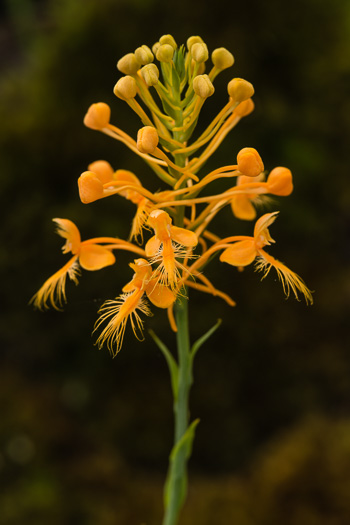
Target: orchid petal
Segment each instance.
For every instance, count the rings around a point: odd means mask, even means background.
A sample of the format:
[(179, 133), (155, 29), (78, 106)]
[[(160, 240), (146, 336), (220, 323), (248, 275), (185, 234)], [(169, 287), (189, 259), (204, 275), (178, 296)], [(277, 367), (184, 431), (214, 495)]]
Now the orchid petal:
[(107, 266), (114, 264), (116, 259), (113, 253), (108, 249), (96, 244), (82, 244), (79, 258), (79, 262), (82, 268), (86, 270), (92, 271), (99, 270)]
[(222, 253), (220, 257), (220, 261), (225, 262), (234, 266), (246, 266), (252, 263), (256, 257), (257, 253), (255, 245), (253, 238), (252, 240), (246, 240), (237, 242), (228, 248)]
[(147, 257), (151, 257), (155, 256), (159, 249), (161, 245), (161, 241), (155, 236), (154, 236), (149, 239), (150, 240), (146, 243), (145, 248), (146, 255)]
[(193, 247), (197, 245), (198, 243), (198, 239), (196, 234), (190, 230), (183, 228), (175, 226), (171, 226), (170, 229), (171, 239), (177, 243), (183, 245), (187, 247)]

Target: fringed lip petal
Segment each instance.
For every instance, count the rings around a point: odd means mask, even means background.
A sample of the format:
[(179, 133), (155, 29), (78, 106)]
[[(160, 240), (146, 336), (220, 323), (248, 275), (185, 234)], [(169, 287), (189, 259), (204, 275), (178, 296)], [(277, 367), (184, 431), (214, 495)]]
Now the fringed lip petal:
[(177, 243), (187, 247), (195, 247), (198, 243), (198, 238), (196, 234), (192, 231), (187, 229), (175, 226), (171, 226), (170, 231), (171, 239)]
[(79, 258), (79, 262), (82, 268), (86, 270), (92, 271), (101, 269), (107, 266), (113, 265), (116, 259), (113, 253), (108, 249), (98, 245), (94, 244), (82, 244)]
[(276, 271), (281, 282), (287, 299), (290, 295), (290, 291), (292, 291), (296, 299), (299, 300), (298, 292), (304, 295), (306, 304), (313, 304), (312, 292), (307, 287), (302, 278), (282, 263), (263, 250), (259, 250), (258, 253), (259, 257), (256, 266), (256, 270), (265, 272), (262, 278), (267, 276), (272, 266)]
[(220, 257), (220, 262), (225, 262), (231, 265), (236, 266), (246, 266), (252, 263), (256, 257), (257, 253), (255, 245), (253, 238), (252, 240), (246, 240), (237, 242), (228, 248), (223, 251)]

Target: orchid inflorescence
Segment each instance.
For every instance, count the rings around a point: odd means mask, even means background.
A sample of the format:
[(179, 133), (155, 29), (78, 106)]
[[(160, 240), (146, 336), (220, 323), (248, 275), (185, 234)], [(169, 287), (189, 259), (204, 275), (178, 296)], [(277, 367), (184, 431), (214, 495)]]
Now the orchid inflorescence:
[[(127, 103), (139, 117), (143, 126), (138, 131), (136, 140), (110, 122), (111, 112), (107, 104), (100, 102), (91, 105), (84, 118), (85, 125), (118, 140), (143, 159), (167, 187), (154, 193), (146, 189), (147, 173), (138, 175), (123, 169), (115, 169), (105, 160), (94, 161), (78, 179), (80, 199), (85, 204), (113, 195), (127, 199), (136, 206), (129, 239), (99, 237), (82, 241), (77, 226), (68, 219), (54, 219), (58, 226), (58, 234), (67, 240), (62, 251), (73, 255), (68, 262), (45, 282), (33, 298), (34, 305), (40, 308), (52, 307), (59, 309), (66, 300), (65, 287), (67, 277), (76, 282), (81, 268), (92, 272), (116, 263), (114, 250), (127, 250), (138, 257), (129, 264), (134, 273), (130, 282), (125, 285), (119, 297), (103, 304), (95, 328), (100, 334), (96, 340), (100, 348), (105, 342), (114, 356), (121, 349), (126, 323), (130, 320), (135, 336), (142, 337), (143, 322), (138, 313), (150, 315), (147, 299), (156, 307), (166, 309), (172, 329), (177, 329), (172, 309), (178, 297), (186, 297), (188, 287), (222, 298), (231, 306), (236, 304), (226, 292), (218, 290), (204, 273), (205, 268), (218, 254), (220, 261), (241, 269), (256, 261), (256, 270), (262, 270), (264, 278), (273, 267), (276, 271), (286, 294), (303, 295), (307, 303), (312, 303), (312, 295), (301, 278), (265, 250), (273, 241), (268, 230), (279, 212), (266, 213), (256, 221), (253, 236), (237, 235), (221, 238), (208, 229), (212, 220), (225, 206), (230, 206), (235, 217), (244, 220), (255, 220), (257, 216), (256, 206), (269, 201), (268, 195), (287, 196), (293, 191), (292, 173), (287, 167), (276, 167), (267, 176), (261, 158), (256, 149), (247, 146), (238, 152), (236, 163), (200, 175), (206, 162), (233, 128), (254, 110), (252, 83), (240, 78), (234, 78), (227, 84), (228, 101), (202, 133), (191, 141), (202, 108), (207, 98), (214, 94), (214, 81), (218, 74), (234, 64), (234, 56), (224, 48), (215, 49), (211, 55), (212, 67), (205, 73), (209, 55), (207, 46), (199, 36), (191, 36), (186, 45), (178, 47), (172, 35), (163, 35), (151, 49), (143, 45), (120, 59), (116, 66), (123, 75), (114, 86), (114, 94)], [(227, 179), (227, 190), (208, 195), (208, 187), (217, 179)], [(144, 235), (150, 231), (154, 233), (144, 245)]]

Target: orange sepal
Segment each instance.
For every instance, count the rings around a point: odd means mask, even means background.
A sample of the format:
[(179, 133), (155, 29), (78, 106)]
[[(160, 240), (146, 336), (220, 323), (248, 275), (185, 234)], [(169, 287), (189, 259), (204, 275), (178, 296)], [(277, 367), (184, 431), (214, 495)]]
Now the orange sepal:
[(79, 196), (83, 204), (87, 204), (95, 201), (100, 199), (104, 197), (103, 185), (100, 179), (95, 172), (87, 171), (82, 173), (78, 179)]
[(114, 264), (116, 259), (113, 253), (108, 249), (96, 244), (82, 244), (79, 258), (79, 262), (82, 268), (86, 270), (92, 271), (101, 269), (107, 266)]
[(107, 161), (101, 160), (99, 160), (92, 163), (88, 165), (88, 170), (95, 173), (102, 183), (103, 184), (108, 182), (113, 179), (114, 171), (111, 165)]
[(197, 245), (198, 243), (198, 239), (196, 234), (190, 230), (183, 228), (175, 226), (171, 226), (170, 229), (171, 239), (177, 243), (187, 247), (193, 247)]
[(222, 252), (220, 257), (220, 261), (225, 262), (231, 265), (236, 266), (246, 266), (252, 263), (256, 257), (257, 253), (255, 245), (253, 238), (252, 240), (246, 240), (237, 242)]
[(254, 220), (256, 217), (256, 211), (250, 199), (246, 195), (242, 194), (243, 195), (238, 195), (233, 197), (231, 201), (231, 208), (233, 213), (238, 219), (245, 220)]
[(159, 249), (161, 245), (161, 241), (155, 236), (154, 236), (149, 239), (150, 240), (146, 243), (145, 248), (146, 255), (147, 257), (151, 257), (155, 256)]
[(153, 304), (159, 308), (168, 308), (175, 302), (176, 298), (175, 294), (166, 286), (159, 283), (157, 283), (157, 279), (153, 279), (146, 285), (145, 290), (148, 298)]
[(268, 191), (274, 195), (283, 196), (287, 196), (291, 194), (293, 190), (293, 182), (292, 175), (291, 171), (287, 168), (283, 167), (275, 167), (270, 173), (267, 179), (267, 183)]

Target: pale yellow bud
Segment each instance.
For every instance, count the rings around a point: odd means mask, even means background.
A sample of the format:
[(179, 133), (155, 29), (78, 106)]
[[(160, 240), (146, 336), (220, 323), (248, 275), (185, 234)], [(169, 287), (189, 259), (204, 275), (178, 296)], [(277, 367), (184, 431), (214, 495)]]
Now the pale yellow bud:
[(254, 92), (254, 88), (252, 84), (244, 79), (238, 78), (233, 78), (228, 84), (227, 88), (229, 96), (236, 102), (241, 102), (253, 96)]
[(159, 46), (160, 48), (160, 44), (159, 42), (155, 42), (157, 43), (153, 44), (152, 49), (152, 53), (153, 51), (154, 56), (156, 56)]
[(109, 124), (111, 112), (110, 107), (106, 104), (101, 102), (97, 103), (91, 105), (88, 110), (84, 118), (84, 124), (89, 128), (96, 130), (100, 130), (104, 128)]
[(159, 39), (159, 43), (162, 45), (167, 44), (172, 46), (174, 50), (177, 48), (177, 45), (175, 40), (172, 35), (168, 34), (169, 35), (164, 35)]
[(248, 99), (238, 104), (234, 111), (235, 115), (242, 117), (244, 117), (248, 115), (253, 111), (255, 106), (253, 101), (250, 97)]
[(149, 63), (153, 62), (154, 58), (154, 56), (152, 52), (148, 46), (144, 45), (142, 45), (142, 46), (136, 49), (135, 52), (135, 56), (138, 61), (141, 65), (149, 64)]
[(283, 167), (275, 167), (270, 173), (266, 182), (268, 186), (269, 192), (275, 195), (282, 196), (287, 196), (291, 194), (293, 190), (293, 184), (292, 175), (291, 171), (287, 168)]
[(213, 85), (211, 81), (208, 76), (209, 75), (204, 74), (206, 75), (197, 75), (193, 80), (193, 89), (196, 94), (200, 97), (204, 99), (208, 98), (209, 96), (213, 95), (213, 94), (215, 90)]
[(211, 58), (214, 65), (216, 67), (221, 70), (223, 70), (230, 67), (234, 64), (234, 56), (225, 48), (221, 47), (216, 49), (212, 52)]
[(78, 181), (79, 195), (82, 202), (86, 204), (90, 203), (102, 198), (104, 195), (103, 185), (101, 181), (95, 173), (87, 171), (80, 175)]
[(187, 48), (190, 52), (193, 44), (194, 45), (196, 43), (203, 43), (203, 41), (201, 37), (197, 36), (192, 36), (187, 39)]
[(194, 60), (198, 63), (202, 63), (208, 60), (209, 55), (207, 47), (205, 43), (194, 43), (191, 47), (191, 55), (193, 59)]
[(264, 165), (262, 160), (259, 154), (255, 148), (246, 147), (239, 151), (237, 158), (238, 169), (242, 174), (250, 177), (254, 177), (259, 175), (264, 169)]
[(172, 60), (174, 52), (174, 48), (169, 44), (163, 44), (165, 45), (160, 45), (156, 53), (156, 58), (161, 62), (166, 62), (170, 63)]
[(118, 70), (125, 74), (126, 75), (135, 75), (138, 70), (139, 70), (141, 65), (139, 61), (137, 59), (134, 53), (129, 53), (124, 56), (118, 61), (117, 66)]
[(137, 138), (137, 148), (141, 153), (145, 153), (152, 154), (157, 147), (159, 141), (159, 137), (157, 132), (155, 128), (151, 126), (145, 126), (138, 131)]
[(95, 173), (98, 177), (102, 183), (106, 183), (113, 179), (114, 171), (111, 165), (106, 161), (102, 160), (99, 160), (89, 164), (88, 169), (91, 172)]
[(159, 79), (159, 72), (158, 68), (155, 64), (151, 63), (153, 64), (148, 64), (141, 68), (141, 74), (147, 86), (153, 86), (157, 84)]
[(137, 87), (135, 79), (131, 75), (126, 75), (118, 80), (114, 87), (113, 91), (116, 96), (124, 100), (135, 98), (137, 91)]

